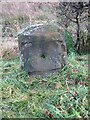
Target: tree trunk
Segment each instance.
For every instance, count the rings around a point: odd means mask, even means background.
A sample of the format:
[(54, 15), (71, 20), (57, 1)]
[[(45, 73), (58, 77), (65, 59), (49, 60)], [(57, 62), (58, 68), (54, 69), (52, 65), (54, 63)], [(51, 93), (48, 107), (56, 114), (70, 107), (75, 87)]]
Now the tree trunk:
[(77, 30), (77, 40), (75, 46), (75, 47), (77, 50), (78, 53), (80, 50), (80, 28), (79, 17), (78, 19), (79, 15), (79, 12), (77, 12), (76, 18)]

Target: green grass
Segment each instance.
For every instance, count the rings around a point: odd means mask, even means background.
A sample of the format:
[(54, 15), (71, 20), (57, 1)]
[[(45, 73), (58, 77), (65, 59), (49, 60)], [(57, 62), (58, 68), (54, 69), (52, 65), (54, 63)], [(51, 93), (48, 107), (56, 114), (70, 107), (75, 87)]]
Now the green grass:
[[(6, 60), (0, 59), (0, 65), (1, 69), (0, 73), (2, 77), (2, 82), (1, 86), (2, 90), (2, 95), (0, 95), (2, 97), (2, 101), (0, 104), (2, 111), (2, 117), (5, 118), (37, 118), (35, 117), (50, 119), (54, 117), (55, 118), (88, 118), (89, 114), (88, 109), (89, 109), (88, 102), (88, 84), (87, 80), (88, 76), (88, 66), (87, 55), (79, 56), (76, 55), (72, 53), (73, 54), (69, 55), (68, 60), (69, 61), (67, 66), (61, 70), (60, 70), (58, 74), (55, 74), (45, 78), (44, 77), (40, 78), (41, 77), (38, 78), (30, 77), (25, 71), (21, 70), (19, 60), (19, 58), (13, 59), (8, 61)], [(78, 58), (82, 58), (79, 61)]]

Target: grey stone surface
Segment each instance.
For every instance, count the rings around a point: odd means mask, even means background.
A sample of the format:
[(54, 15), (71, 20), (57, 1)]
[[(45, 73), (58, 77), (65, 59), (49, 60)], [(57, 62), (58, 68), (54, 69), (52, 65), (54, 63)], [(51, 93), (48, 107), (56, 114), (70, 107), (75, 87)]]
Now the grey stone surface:
[(18, 38), (20, 53), (20, 57), (21, 67), (25, 69), (28, 73), (35, 75), (38, 74), (42, 75), (46, 73), (47, 74), (51, 73), (58, 70), (64, 66), (67, 62), (67, 53), (63, 29), (61, 29), (56, 25), (45, 25), (39, 24), (41, 25), (37, 25), (29, 26), (20, 33), (18, 34)]

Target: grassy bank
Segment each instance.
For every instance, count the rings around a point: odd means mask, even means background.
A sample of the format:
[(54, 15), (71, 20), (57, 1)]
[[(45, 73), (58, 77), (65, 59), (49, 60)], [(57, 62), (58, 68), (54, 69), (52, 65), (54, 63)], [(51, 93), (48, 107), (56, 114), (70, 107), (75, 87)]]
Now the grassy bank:
[(69, 118), (87, 118), (89, 117), (88, 108), (89, 110), (88, 101), (88, 80), (87, 82), (88, 74), (88, 62), (87, 55), (85, 55), (79, 56), (72, 53), (68, 58), (68, 65), (57, 74), (49, 76), (50, 77), (44, 78), (35, 78), (31, 77), (24, 71), (20, 69), (20, 67), (19, 58), (14, 58), (10, 60), (0, 59), (0, 67), (2, 68), (0, 73), (2, 77), (2, 82), (1, 86), (2, 90), (2, 101), (0, 104), (2, 112), (2, 117), (7, 118), (37, 118), (35, 117), (42, 118)]

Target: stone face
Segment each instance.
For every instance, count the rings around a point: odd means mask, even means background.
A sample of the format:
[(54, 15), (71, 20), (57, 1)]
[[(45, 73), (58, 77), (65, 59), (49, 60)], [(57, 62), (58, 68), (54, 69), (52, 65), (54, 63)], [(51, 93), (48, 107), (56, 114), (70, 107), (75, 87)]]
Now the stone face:
[(32, 26), (28, 27), (20, 33), (19, 32), (18, 39), (19, 43), (20, 55), (21, 67), (23, 68), (29, 73), (34, 75), (39, 74), (44, 75), (42, 74), (46, 73), (48, 74), (61, 68), (67, 63), (67, 54), (65, 41), (64, 36), (64, 32), (57, 27), (59, 26), (53, 25), (34, 25)]

